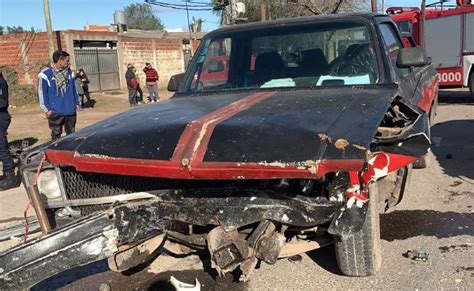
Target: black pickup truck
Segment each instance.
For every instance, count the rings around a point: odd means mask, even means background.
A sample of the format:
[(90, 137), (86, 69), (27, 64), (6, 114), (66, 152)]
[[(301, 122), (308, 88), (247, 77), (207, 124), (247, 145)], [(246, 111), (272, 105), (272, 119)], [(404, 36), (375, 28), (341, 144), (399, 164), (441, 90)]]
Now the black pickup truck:
[[(380, 14), (346, 14), (286, 19), (233, 26), (211, 32), (203, 39), (186, 73), (171, 77), (168, 90), (177, 92), (169, 100), (132, 109), (24, 154), (22, 158), (23, 181), (40, 220), (44, 236), (0, 253), (0, 288), (29, 286), (56, 273), (108, 257), (112, 270), (123, 271), (147, 262), (163, 250), (180, 255), (207, 251), (213, 267), (221, 274), (240, 268), (242, 280), (246, 281), (259, 261), (273, 265), (278, 259), (309, 251), (333, 242), (340, 271), (347, 276), (375, 276), (380, 269), (383, 251), (380, 245), (379, 214), (397, 205), (402, 198), (413, 163), (424, 167), (430, 144), (430, 123), (435, 113), (438, 85), (434, 70), (421, 48), (404, 48), (397, 26), (388, 16)], [(59, 214), (75, 218), (72, 223), (57, 228), (55, 219)]]

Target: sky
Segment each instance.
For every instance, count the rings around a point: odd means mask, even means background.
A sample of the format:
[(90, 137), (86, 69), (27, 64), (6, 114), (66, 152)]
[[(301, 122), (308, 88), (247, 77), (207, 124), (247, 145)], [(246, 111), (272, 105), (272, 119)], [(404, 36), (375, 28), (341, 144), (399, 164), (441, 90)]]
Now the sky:
[[(115, 10), (119, 10), (130, 4), (137, 3), (144, 3), (144, 0), (49, 0), (53, 30), (83, 29), (85, 24), (109, 24), (113, 23), (113, 14)], [(28, 29), (32, 27), (45, 31), (45, 24), (43, 12), (43, 0), (0, 0), (0, 26), (21, 26)], [(154, 5), (154, 12), (161, 20), (165, 27), (165, 29), (187, 31), (187, 22), (186, 11), (166, 8), (161, 8)], [(190, 11), (190, 17), (201, 18), (204, 20), (203, 27), (203, 31), (210, 31), (219, 27), (219, 16), (207, 11)], [(385, 0), (385, 7), (394, 6), (419, 6), (422, 0)], [(186, 0), (159, 0), (162, 2), (173, 3), (182, 5)], [(189, 0), (199, 2), (211, 2), (211, 0)], [(436, 2), (428, 0), (427, 3)]]

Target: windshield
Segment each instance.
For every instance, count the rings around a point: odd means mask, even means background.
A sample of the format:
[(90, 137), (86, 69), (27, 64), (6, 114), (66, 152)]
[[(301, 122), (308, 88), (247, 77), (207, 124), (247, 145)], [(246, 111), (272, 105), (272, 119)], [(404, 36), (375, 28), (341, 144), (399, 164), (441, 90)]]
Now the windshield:
[(300, 87), (342, 85), (364, 85), (378, 83), (378, 68), (370, 34), (366, 24), (359, 22), (323, 22), (309, 25), (291, 26), (229, 33), (229, 35), (216, 38), (207, 39), (196, 55), (187, 81), (183, 91), (192, 92), (252, 88)]

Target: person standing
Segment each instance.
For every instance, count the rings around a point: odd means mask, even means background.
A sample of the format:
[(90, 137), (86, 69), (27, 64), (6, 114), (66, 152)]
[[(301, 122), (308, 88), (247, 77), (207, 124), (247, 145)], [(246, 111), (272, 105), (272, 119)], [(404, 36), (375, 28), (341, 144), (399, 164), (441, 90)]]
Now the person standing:
[(134, 66), (133, 70), (133, 74), (134, 72), (137, 81), (137, 85), (136, 90), (137, 90), (137, 94), (136, 98), (137, 104), (142, 104), (143, 102), (143, 92), (140, 86), (139, 79), (137, 76), (136, 69)]
[(134, 72), (134, 67), (132, 64), (128, 64), (127, 67), (127, 71), (125, 75), (127, 86), (129, 93), (129, 101), (130, 107), (137, 105), (137, 99), (136, 101), (137, 92), (138, 80), (137, 82), (136, 76)]
[(39, 102), (41, 107), (45, 113), (51, 132), (51, 138), (53, 141), (60, 138), (64, 127), (64, 129), (67, 135), (75, 132), (76, 118), (77, 110), (80, 110), (80, 100), (76, 89), (74, 77), (69, 65), (70, 59), (68, 53), (59, 49), (53, 53), (51, 66), (42, 70), (38, 76), (38, 92)]
[(11, 121), (11, 117), (8, 111), (9, 102), (8, 83), (4, 78), (2, 72), (0, 72), (0, 160), (3, 164), (3, 175), (0, 179), (0, 192), (18, 186), (18, 179), (15, 174), (15, 171), (13, 159), (8, 150), (7, 130), (9, 126)]
[(81, 78), (79, 76), (79, 72), (77, 72), (74, 79), (75, 79), (75, 81), (76, 91), (80, 98), (81, 107), (84, 108), (84, 95), (83, 82)]
[(146, 78), (146, 86), (150, 96), (150, 101), (153, 102), (157, 102), (159, 99), (158, 92), (158, 88), (157, 81), (159, 80), (159, 76), (157, 71), (153, 68), (152, 67), (150, 63), (146, 63), (146, 67), (142, 70), (145, 72)]
[(84, 99), (82, 98), (86, 97), (87, 101), (87, 104), (91, 104), (91, 100), (88, 86), (89, 82), (89, 81), (86, 74), (85, 73), (85, 72), (82, 68), (78, 70), (78, 74), (77, 74), (80, 79), (82, 84), (82, 88), (83, 94), (81, 101), (81, 106), (84, 107)]

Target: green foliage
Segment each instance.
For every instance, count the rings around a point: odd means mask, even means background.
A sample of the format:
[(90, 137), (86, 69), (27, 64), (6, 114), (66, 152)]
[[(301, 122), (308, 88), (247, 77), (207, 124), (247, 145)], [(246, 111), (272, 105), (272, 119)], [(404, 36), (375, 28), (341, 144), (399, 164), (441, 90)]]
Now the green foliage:
[(5, 79), (8, 83), (9, 89), (9, 101), (10, 105), (15, 106), (21, 106), (37, 102), (37, 93), (34, 85), (20, 85), (19, 82), (18, 75), (15, 70), (9, 67), (0, 67), (0, 71), (1, 71)]
[(147, 30), (163, 30), (164, 28), (163, 24), (162, 24), (160, 19), (154, 14), (150, 5), (148, 4), (132, 4), (125, 7), (124, 10), (125, 17), (127, 24), (128, 28), (134, 29)]
[(19, 33), (32, 32), (38, 32), (41, 30), (37, 30), (32, 26), (29, 31), (25, 29), (21, 26), (11, 26), (3, 27), (5, 26), (0, 26), (0, 35), (9, 34)]
[(7, 26), (7, 33), (10, 34), (17, 33), (21, 33), (28, 32), (21, 26), (11, 26), (13, 27)]

